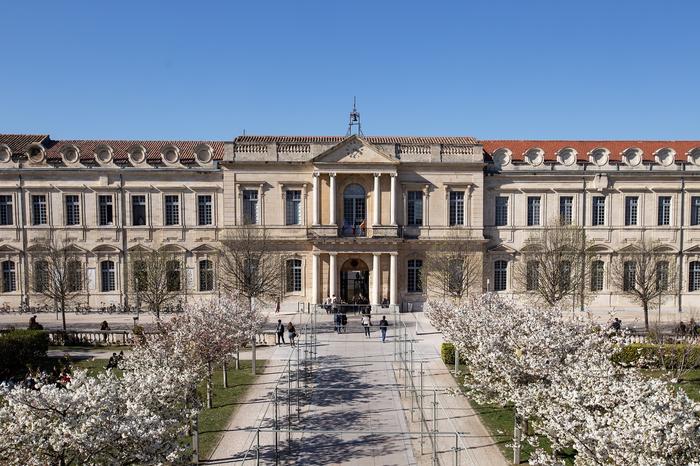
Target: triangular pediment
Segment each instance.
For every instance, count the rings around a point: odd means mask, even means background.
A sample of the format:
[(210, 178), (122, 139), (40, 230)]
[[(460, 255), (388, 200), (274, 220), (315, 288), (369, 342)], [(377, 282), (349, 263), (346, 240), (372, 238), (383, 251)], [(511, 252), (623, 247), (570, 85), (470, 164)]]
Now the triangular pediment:
[(321, 164), (399, 164), (398, 160), (394, 157), (356, 135), (352, 135), (345, 139), (341, 142), (315, 157), (311, 162)]

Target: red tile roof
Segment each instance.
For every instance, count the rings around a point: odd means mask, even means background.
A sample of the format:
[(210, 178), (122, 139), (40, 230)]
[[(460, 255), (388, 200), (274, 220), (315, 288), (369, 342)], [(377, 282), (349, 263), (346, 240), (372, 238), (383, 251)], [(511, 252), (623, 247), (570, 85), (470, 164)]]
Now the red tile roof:
[[(435, 144), (458, 145), (474, 145), (479, 143), (474, 138), (466, 136), (455, 136), (451, 137), (431, 136), (418, 137), (410, 136), (363, 136), (362, 138), (372, 144)], [(235, 137), (234, 143), (307, 143), (336, 144), (346, 139), (346, 136), (255, 136), (247, 135)]]
[(13, 154), (19, 154), (24, 153), (28, 145), (34, 142), (45, 143), (49, 140), (49, 136), (47, 135), (12, 134), (4, 134), (0, 136), (0, 144), (6, 144), (11, 150)]
[(633, 147), (641, 149), (643, 153), (643, 161), (654, 162), (654, 153), (660, 148), (672, 148), (676, 153), (676, 162), (686, 161), (686, 154), (695, 148), (700, 147), (700, 140), (688, 141), (614, 140), (587, 141), (565, 140), (482, 140), (485, 154), (489, 157), (500, 148), (508, 148), (512, 153), (512, 160), (517, 161), (524, 161), (523, 155), (529, 148), (539, 148), (543, 150), (545, 161), (552, 162), (556, 161), (556, 155), (559, 150), (569, 147), (575, 149), (578, 154), (578, 161), (589, 161), (588, 153), (597, 148), (607, 148), (610, 152), (610, 162), (621, 162), (621, 154), (625, 149)]
[(47, 152), (47, 159), (61, 158), (60, 152), (61, 148), (65, 145), (71, 144), (77, 146), (80, 151), (82, 161), (94, 160), (94, 153), (98, 145), (109, 145), (112, 149), (115, 162), (128, 161), (128, 151), (132, 146), (139, 145), (143, 146), (146, 150), (147, 161), (156, 162), (161, 161), (161, 151), (167, 146), (171, 145), (176, 146), (179, 150), (181, 162), (191, 162), (195, 160), (194, 153), (195, 148), (201, 144), (208, 144), (213, 149), (213, 160), (222, 160), (224, 151), (224, 141), (204, 141), (150, 140), (63, 140), (55, 142)]

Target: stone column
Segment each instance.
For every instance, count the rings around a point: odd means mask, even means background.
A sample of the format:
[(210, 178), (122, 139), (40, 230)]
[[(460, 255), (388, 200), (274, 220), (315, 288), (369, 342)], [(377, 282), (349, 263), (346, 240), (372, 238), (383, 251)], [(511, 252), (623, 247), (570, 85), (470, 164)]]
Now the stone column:
[(336, 288), (337, 276), (337, 253), (331, 252), (329, 255), (329, 296), (333, 297), (332, 296), (337, 294)]
[(314, 172), (312, 179), (312, 204), (313, 202), (312, 211), (312, 223), (315, 227), (319, 225), (319, 202), (320, 198), (319, 187), (319, 174)]
[(330, 188), (329, 201), (330, 217), (329, 215), (331, 225), (337, 225), (336, 216), (336, 173), (330, 173)]
[(380, 261), (381, 253), (373, 253), (372, 278), (372, 288), (370, 300), (370, 305), (379, 305), (380, 303), (381, 278)]
[(319, 268), (320, 264), (318, 252), (312, 252), (312, 282), (310, 302), (312, 304), (318, 304), (319, 286), (319, 279), (320, 273)]
[(397, 225), (396, 216), (396, 208), (397, 210), (396, 201), (396, 191), (397, 175), (392, 173), (390, 180), (391, 180), (390, 191), (390, 223), (393, 227)]
[(374, 206), (373, 213), (373, 221), (372, 225), (377, 226), (381, 224), (381, 204), (380, 181), (380, 173), (374, 173), (374, 181), (373, 202)]
[(397, 265), (398, 253), (392, 252), (390, 255), (390, 278), (389, 297), (390, 305), (394, 305), (398, 304), (397, 287), (397, 283), (398, 279), (397, 274)]

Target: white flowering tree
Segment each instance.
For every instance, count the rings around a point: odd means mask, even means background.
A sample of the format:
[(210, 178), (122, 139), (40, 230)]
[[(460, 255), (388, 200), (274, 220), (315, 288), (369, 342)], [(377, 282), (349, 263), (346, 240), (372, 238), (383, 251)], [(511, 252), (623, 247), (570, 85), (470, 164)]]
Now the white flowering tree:
[[(465, 385), (477, 401), (513, 405), (518, 419), (527, 418), (535, 420), (532, 424), (536, 433), (548, 437), (555, 452), (564, 448), (575, 448), (576, 454), (575, 464), (598, 464), (685, 464), (700, 457), (700, 428), (697, 405), (682, 392), (670, 390), (662, 381), (647, 378), (635, 370), (616, 366), (609, 358), (618, 347), (619, 341), (603, 332), (588, 320), (565, 320), (559, 310), (524, 306), (493, 294), (487, 294), (456, 307), (438, 303), (429, 303), (429, 315), (433, 322), (459, 350), (466, 363)], [(530, 463), (545, 464), (559, 464), (557, 456), (537, 450)], [(516, 419), (514, 458), (518, 462), (520, 424)], [(536, 447), (536, 438), (525, 438)]]

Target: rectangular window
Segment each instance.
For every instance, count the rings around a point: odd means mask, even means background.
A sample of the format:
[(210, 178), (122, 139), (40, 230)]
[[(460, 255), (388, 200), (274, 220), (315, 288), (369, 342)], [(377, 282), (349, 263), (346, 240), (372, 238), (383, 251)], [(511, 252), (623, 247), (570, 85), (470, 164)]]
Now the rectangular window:
[(601, 226), (605, 224), (605, 197), (601, 196), (594, 196), (592, 199), (592, 226)]
[(258, 190), (243, 190), (243, 216), (244, 224), (258, 224)]
[(503, 260), (498, 260), (494, 262), (494, 282), (493, 286), (494, 291), (505, 291), (507, 287), (507, 261)]
[(46, 195), (31, 195), (32, 205), (32, 225), (47, 225), (47, 199)]
[(495, 200), (495, 226), (506, 226), (508, 223), (508, 197), (498, 196)]
[(632, 290), (636, 288), (636, 263), (633, 261), (626, 261), (623, 265), (623, 291), (627, 292)]
[(451, 226), (460, 225), (464, 225), (464, 192), (455, 191), (451, 191), (449, 198), (449, 220)]
[(658, 199), (658, 225), (664, 226), (670, 225), (671, 207), (671, 196), (660, 196)]
[(656, 289), (660, 291), (667, 291), (669, 286), (669, 263), (666, 261), (661, 261), (656, 264), (656, 268), (655, 272), (656, 276)]
[(423, 226), (423, 191), (407, 191), (407, 224), (413, 226)]
[(180, 195), (166, 195), (164, 199), (165, 203), (165, 226), (180, 225)]
[(527, 197), (527, 226), (535, 226), (540, 225), (540, 211), (541, 199), (539, 196)]
[(422, 284), (421, 270), (422, 266), (422, 260), (418, 259), (408, 260), (408, 270), (407, 277), (408, 281), (407, 286), (407, 291), (410, 293), (420, 293), (423, 291)]
[(527, 262), (526, 267), (526, 291), (534, 291), (538, 289), (539, 283), (539, 262), (532, 260)]
[(13, 225), (13, 203), (11, 195), (0, 195), (0, 225)]
[(604, 262), (597, 260), (592, 262), (591, 267), (591, 278), (590, 291), (594, 292), (603, 290), (604, 280)]
[(17, 289), (16, 272), (15, 263), (12, 261), (9, 260), (2, 262), (2, 277), (3, 281), (2, 286), (2, 292), (15, 292)]
[(146, 226), (146, 195), (134, 195), (131, 197), (132, 209), (132, 225), (137, 226)]
[(285, 217), (287, 225), (299, 225), (302, 223), (301, 194), (301, 190), (287, 190), (285, 197)]
[(212, 291), (214, 286), (214, 277), (213, 262), (207, 259), (199, 260), (199, 287), (200, 291)]
[(197, 197), (198, 201), (198, 225), (213, 225), (213, 206), (212, 195), (200, 195)]
[(689, 286), (688, 291), (692, 292), (700, 290), (700, 262), (694, 261), (689, 263)]
[(559, 198), (560, 210), (560, 220), (562, 225), (571, 225), (573, 220), (573, 197), (569, 196), (563, 196)]
[(302, 288), (302, 261), (299, 259), (291, 259), (286, 262), (286, 290), (288, 293), (297, 292), (301, 292)]
[(115, 262), (108, 260), (101, 262), (101, 292), (110, 292), (116, 290), (116, 277)]
[(625, 225), (627, 226), (638, 225), (638, 206), (639, 198), (636, 196), (629, 196), (625, 198)]
[(700, 196), (692, 196), (691, 199), (691, 225), (696, 226), (700, 225)]
[(99, 225), (104, 226), (113, 225), (114, 221), (113, 202), (113, 197), (110, 195), (98, 195), (99, 221)]
[(65, 219), (66, 225), (80, 225), (80, 200), (78, 195), (65, 195)]

